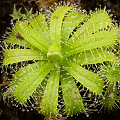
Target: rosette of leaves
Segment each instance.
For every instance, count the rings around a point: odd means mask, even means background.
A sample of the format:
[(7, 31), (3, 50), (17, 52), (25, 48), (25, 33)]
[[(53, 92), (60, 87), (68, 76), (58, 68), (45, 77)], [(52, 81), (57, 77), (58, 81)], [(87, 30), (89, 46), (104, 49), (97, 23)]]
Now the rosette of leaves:
[[(14, 98), (18, 103), (22, 104), (26, 104), (30, 99), (31, 96), (35, 101), (40, 102), (40, 110), (42, 114), (53, 114), (57, 115), (59, 111), (58, 107), (59, 87), (62, 91), (62, 98), (64, 102), (64, 106), (67, 115), (73, 115), (82, 112), (86, 111), (82, 97), (75, 83), (78, 82), (90, 91), (96, 95), (100, 95), (103, 89), (104, 81), (95, 73), (87, 69), (83, 68), (83, 65), (95, 64), (104, 62), (105, 61), (109, 61), (113, 62), (117, 57), (111, 52), (107, 51), (107, 46), (111, 46), (115, 43), (116, 37), (116, 27), (112, 23), (111, 19), (105, 10), (99, 10), (94, 12), (87, 17), (90, 19), (86, 19), (87, 15), (82, 13), (71, 7), (67, 6), (58, 6), (52, 14), (50, 18), (45, 19), (45, 14), (40, 14), (32, 19), (26, 20), (17, 21), (14, 27), (13, 27), (11, 35), (5, 40), (5, 45), (11, 46), (6, 48), (4, 55), (3, 65), (8, 66), (24, 61), (28, 61), (27, 65), (16, 70), (12, 78), (11, 82), (7, 91), (5, 92), (4, 97), (9, 96), (10, 92)], [(30, 63), (29, 61), (34, 61)]]

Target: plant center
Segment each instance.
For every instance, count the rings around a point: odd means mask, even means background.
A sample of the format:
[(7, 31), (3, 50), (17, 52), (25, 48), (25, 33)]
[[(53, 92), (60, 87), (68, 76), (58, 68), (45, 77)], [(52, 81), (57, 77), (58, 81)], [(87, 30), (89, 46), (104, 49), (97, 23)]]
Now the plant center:
[(50, 44), (47, 55), (48, 59), (49, 60), (53, 62), (61, 62), (63, 58), (63, 56), (61, 54), (59, 45), (55, 44), (52, 44), (51, 46)]

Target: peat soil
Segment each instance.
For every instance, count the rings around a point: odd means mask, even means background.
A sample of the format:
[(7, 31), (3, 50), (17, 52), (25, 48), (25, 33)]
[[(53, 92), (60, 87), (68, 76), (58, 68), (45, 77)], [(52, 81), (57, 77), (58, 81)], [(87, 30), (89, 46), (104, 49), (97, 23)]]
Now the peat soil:
[[(13, 11), (14, 4), (16, 4), (17, 9), (24, 6), (25, 6), (29, 11), (32, 6), (33, 8), (33, 12), (34, 12), (44, 6), (44, 10), (45, 9), (55, 2), (59, 2), (61, 0), (38, 0), (39, 2), (39, 4), (35, 4), (37, 0), (0, 0), (0, 41), (4, 40), (3, 39), (2, 37), (4, 33), (5, 35), (6, 29), (6, 27), (11, 27), (11, 22), (10, 22), (12, 18), (9, 16)], [(44, 116), (40, 114), (37, 114), (37, 111), (33, 110), (28, 112), (24, 111), (24, 112), (15, 107), (9, 106), (5, 104), (4, 103), (2, 99), (2, 94), (4, 90), (4, 86), (0, 86), (0, 120), (43, 120), (44, 118)], [(70, 0), (71, 3), (75, 3), (79, 5), (82, 9), (86, 9), (87, 11), (94, 10), (95, 10), (95, 8), (104, 8), (106, 5), (106, 9), (112, 11), (109, 13), (113, 14), (113, 19), (115, 19), (119, 24), (120, 20), (120, 0)], [(67, 120), (120, 120), (120, 109), (116, 109), (116, 110), (107, 111), (103, 110), (98, 113), (98, 112), (89, 113), (89, 115), (84, 114), (80, 114), (80, 115), (67, 118)], [(9, 76), (3, 76), (5, 75), (1, 73), (1, 68), (0, 70), (0, 85), (1, 85), (3, 81), (7, 81)], [(24, 13), (25, 11), (23, 8), (22, 12)], [(0, 53), (0, 56), (2, 56), (2, 53)], [(0, 51), (2, 50), (0, 47)], [(1, 57), (0, 62), (2, 59)], [(2, 64), (1, 62), (0, 64)]]

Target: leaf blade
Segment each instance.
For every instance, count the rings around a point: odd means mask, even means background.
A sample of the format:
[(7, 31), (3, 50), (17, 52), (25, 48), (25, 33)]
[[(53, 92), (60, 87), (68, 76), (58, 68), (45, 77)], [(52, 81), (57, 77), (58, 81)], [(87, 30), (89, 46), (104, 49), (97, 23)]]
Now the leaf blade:
[(77, 38), (81, 38), (85, 36), (91, 35), (93, 33), (99, 32), (98, 31), (103, 29), (106, 28), (108, 28), (106, 27), (112, 25), (112, 21), (110, 17), (106, 11), (104, 10), (99, 10), (97, 11), (96, 11), (91, 14), (91, 18), (79, 28), (76, 32), (76, 34), (74, 34), (72, 39), (77, 40), (79, 39)]
[(54, 60), (58, 58), (60, 60), (62, 60), (63, 56), (61, 54), (61, 47), (62, 49), (61, 44), (61, 28), (63, 19), (65, 15), (71, 8), (72, 7), (63, 6), (61, 6), (57, 8), (52, 15), (51, 19), (50, 20), (50, 35), (51, 45), (49, 47), (48, 52), (47, 56), (48, 54), (48, 59), (50, 59), (54, 61)]
[(38, 50), (24, 49), (8, 49), (10, 50), (6, 50), (4, 56), (3, 65), (6, 65), (16, 63), (23, 61), (32, 60), (47, 60), (47, 56), (42, 52)]
[(44, 114), (48, 114), (52, 115), (50, 114), (56, 114), (54, 115), (58, 114), (57, 106), (58, 104), (58, 92), (59, 82), (59, 78), (60, 70), (57, 68), (56, 68), (52, 71), (51, 72), (47, 82), (47, 86), (46, 86), (44, 94), (42, 99), (41, 108), (41, 112)]
[(57, 11), (54, 11), (54, 13), (52, 15), (50, 23), (50, 35), (51, 43), (54, 44), (60, 44), (61, 38), (61, 29), (62, 21), (64, 16), (68, 11), (69, 9), (70, 11), (71, 7), (65, 7), (67, 6), (63, 7), (65, 6), (60, 6), (60, 7), (55, 10)]
[(71, 57), (71, 61), (72, 60), (78, 64), (81, 65), (94, 64), (101, 63), (105, 61), (110, 61), (114, 63), (116, 61), (116, 57), (114, 53), (107, 51), (106, 51), (101, 48), (102, 49), (95, 49), (82, 52), (75, 55)]
[(66, 71), (65, 73), (61, 75), (61, 85), (63, 98), (67, 114), (68, 115), (70, 115), (68, 116), (76, 114), (80, 112), (85, 112), (86, 110), (86, 108), (84, 107), (82, 98), (78, 90), (76, 84), (75, 86), (75, 82), (72, 77), (73, 76), (68, 75), (68, 74)]
[(61, 64), (63, 65), (63, 68), (67, 70), (70, 75), (71, 73), (71, 77), (72, 76), (79, 82), (88, 89), (93, 92), (99, 95), (101, 94), (103, 87), (103, 82), (99, 76), (98, 75), (91, 72), (83, 68), (77, 64), (70, 61), (66, 61), (68, 60), (64, 61), (65, 62)]
[(114, 33), (113, 33), (109, 31), (102, 31), (97, 33), (96, 33), (85, 37), (81, 39), (82, 40), (76, 43), (72, 44), (71, 44), (68, 46), (63, 48), (64, 53), (62, 53), (66, 55), (64, 56), (67, 57), (74, 54), (88, 50), (94, 49), (96, 48), (100, 48), (104, 46), (112, 45), (115, 41), (115, 37)]

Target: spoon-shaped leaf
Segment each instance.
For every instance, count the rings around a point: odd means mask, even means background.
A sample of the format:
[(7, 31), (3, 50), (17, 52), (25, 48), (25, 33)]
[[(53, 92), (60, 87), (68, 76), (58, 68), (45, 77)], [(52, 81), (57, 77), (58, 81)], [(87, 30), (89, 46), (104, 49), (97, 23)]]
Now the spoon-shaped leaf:
[(60, 73), (59, 68), (55, 68), (55, 69), (51, 71), (50, 75), (47, 81), (47, 85), (45, 89), (44, 95), (42, 99), (41, 108), (41, 112), (45, 114), (51, 114), (49, 115), (54, 114), (56, 114), (54, 115), (58, 114), (57, 105), (58, 107), (58, 93), (59, 81), (59, 77)]
[(72, 7), (68, 7), (62, 6), (58, 8), (57, 8), (52, 15), (50, 22), (50, 33), (51, 45), (49, 47), (47, 56), (49, 57), (47, 58), (53, 61), (56, 60), (54, 61), (58, 60), (56, 61), (61, 61), (63, 57), (62, 58), (61, 51), (61, 27), (63, 19), (65, 15), (71, 8)]
[(54, 44), (60, 44), (61, 38), (61, 27), (63, 19), (65, 15), (71, 8), (72, 7), (68, 7), (60, 6), (60, 7), (56, 9), (52, 15), (50, 22), (50, 35), (51, 43)]
[(15, 63), (28, 60), (47, 60), (47, 56), (42, 52), (39, 50), (24, 49), (8, 49), (10, 50), (6, 50), (4, 54), (3, 66), (4, 65), (6, 65)]
[(68, 74), (66, 71), (65, 73), (61, 75), (61, 81), (62, 93), (65, 106), (67, 114), (68, 115), (72, 115), (76, 114), (80, 112), (85, 112), (86, 109), (85, 108), (83, 104), (83, 101), (81, 96), (78, 90), (76, 84), (75, 86), (75, 81), (74, 81), (72, 76), (68, 75)]
[(100, 77), (96, 74), (94, 74), (94, 73), (87, 70), (77, 64), (73, 62), (67, 61), (67, 60), (65, 61), (64, 59), (64, 62), (62, 64), (65, 70), (66, 69), (69, 73), (70, 75), (71, 73), (71, 77), (72, 76), (79, 82), (88, 89), (93, 92), (99, 95), (101, 94), (103, 87), (103, 82)]

